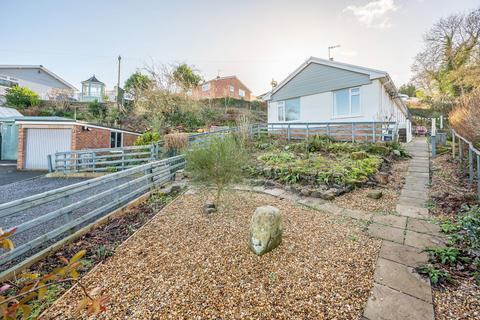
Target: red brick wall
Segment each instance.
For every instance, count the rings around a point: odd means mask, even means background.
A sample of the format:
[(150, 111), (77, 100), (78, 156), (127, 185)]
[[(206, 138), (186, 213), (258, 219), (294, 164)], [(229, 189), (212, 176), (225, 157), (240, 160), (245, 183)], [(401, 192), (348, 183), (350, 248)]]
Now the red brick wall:
[(17, 169), (21, 170), (22, 169), (24, 168), (25, 159), (25, 155), (24, 151), (25, 147), (25, 143), (26, 129), (21, 126), (19, 127), (18, 142), (18, 150), (17, 165)]
[(139, 136), (138, 135), (130, 134), (124, 132), (123, 135), (123, 146), (133, 146), (135, 141)]
[(72, 139), (71, 146), (72, 150), (92, 149), (101, 148), (110, 148), (110, 130), (88, 127), (88, 130), (83, 130), (84, 127), (79, 125), (75, 125), (72, 131)]
[[(250, 91), (235, 77), (228, 78), (224, 78), (216, 79), (209, 81), (210, 85), (210, 89), (207, 91), (202, 91), (202, 85), (198, 86), (192, 90), (192, 96), (197, 99), (203, 99), (208, 98), (212, 99), (217, 98), (229, 97), (237, 99), (242, 99), (239, 95), (239, 89), (245, 90), (245, 97), (243, 97), (244, 100), (251, 101), (252, 96)], [(234, 92), (231, 92), (229, 88), (231, 84), (234, 88)]]

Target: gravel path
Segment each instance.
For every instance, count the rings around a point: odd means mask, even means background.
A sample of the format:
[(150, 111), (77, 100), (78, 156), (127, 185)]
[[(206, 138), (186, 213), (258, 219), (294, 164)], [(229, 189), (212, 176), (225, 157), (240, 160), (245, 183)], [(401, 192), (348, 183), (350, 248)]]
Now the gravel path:
[[(262, 194), (243, 192), (235, 192), (226, 209), (216, 214), (206, 215), (201, 213), (200, 209), (205, 200), (201, 195), (184, 195), (162, 211), (148, 224), (121, 246), (111, 258), (83, 278), (82, 282), (90, 289), (99, 288), (101, 293), (109, 297), (108, 310), (100, 319), (359, 319), (372, 285), (374, 264), (380, 248), (380, 241), (366, 236), (359, 225), (333, 216), (294, 205), (289, 201)], [(284, 234), (282, 245), (260, 258), (249, 251), (247, 244), (249, 221), (256, 207), (262, 205), (275, 205), (283, 213)], [(75, 288), (57, 301), (44, 318), (49, 319), (72, 319), (88, 317), (74, 313), (81, 296), (80, 291)]]
[[(8, 229), (76, 202), (107, 190), (126, 182), (130, 179), (129, 177), (112, 182), (69, 196), (68, 199), (60, 199), (43, 204), (30, 209), (19, 212), (11, 216), (0, 218), (0, 226), (4, 229)], [(19, 182), (3, 186), (0, 186), (0, 203), (3, 203), (22, 198), (32, 195), (59, 188), (86, 180), (77, 178), (47, 178), (44, 177), (31, 180)], [(50, 220), (24, 232), (16, 234), (11, 239), (17, 247), (44, 234), (61, 226), (65, 223), (65, 217), (62, 216), (55, 219)], [(139, 184), (128, 188), (120, 194), (115, 194), (101, 199), (84, 207), (74, 210), (70, 218), (74, 219), (86, 214), (99, 207), (103, 206), (121, 195), (138, 188)], [(0, 266), (0, 270), (4, 270), (25, 257), (39, 251), (42, 248), (38, 248), (7, 264)]]

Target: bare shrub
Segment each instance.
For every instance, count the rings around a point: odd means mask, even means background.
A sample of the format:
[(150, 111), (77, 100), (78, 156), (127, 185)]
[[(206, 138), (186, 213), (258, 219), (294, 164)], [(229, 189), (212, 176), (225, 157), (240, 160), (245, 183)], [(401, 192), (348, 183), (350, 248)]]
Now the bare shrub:
[(458, 99), (453, 110), (449, 113), (449, 120), (452, 127), (456, 132), (468, 140), (475, 144), (480, 143), (480, 91), (476, 91), (475, 93)]
[(175, 154), (187, 148), (188, 144), (188, 134), (184, 133), (172, 133), (164, 136), (164, 139), (165, 147), (167, 151)]
[(245, 115), (241, 115), (237, 121), (237, 128), (238, 128), (237, 132), (237, 136), (240, 144), (243, 146), (247, 145), (251, 138), (251, 131), (250, 133), (251, 128), (251, 124), (249, 118)]

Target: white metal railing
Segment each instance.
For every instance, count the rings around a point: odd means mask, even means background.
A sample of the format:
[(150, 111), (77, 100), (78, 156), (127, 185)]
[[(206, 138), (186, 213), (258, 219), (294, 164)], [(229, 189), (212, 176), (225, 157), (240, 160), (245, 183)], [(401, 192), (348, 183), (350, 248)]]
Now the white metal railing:
[[(477, 190), (477, 195), (480, 200), (480, 151), (474, 147), (472, 143), (457, 133), (452, 128), (452, 153), (453, 159), (456, 159), (456, 139), (458, 139), (458, 157), (461, 168), (464, 164), (464, 151), (466, 145), (468, 147), (467, 156), (468, 165), (469, 181), (472, 185), (474, 183), (475, 175), (475, 161), (476, 163), (476, 168)], [(433, 145), (432, 148), (436, 148)]]

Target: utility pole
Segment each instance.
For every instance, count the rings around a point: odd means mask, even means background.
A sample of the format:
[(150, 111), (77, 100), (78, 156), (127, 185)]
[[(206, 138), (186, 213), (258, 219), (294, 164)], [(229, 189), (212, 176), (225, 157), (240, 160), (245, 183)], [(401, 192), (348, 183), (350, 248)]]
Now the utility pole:
[(334, 46), (329, 46), (328, 49), (328, 57), (330, 61), (333, 61), (333, 57), (331, 55), (331, 51), (332, 49), (340, 47), (340, 45), (332, 45)]
[(118, 69), (117, 86), (117, 95), (116, 99), (117, 104), (117, 108), (120, 109), (120, 79), (121, 61), (121, 57), (119, 54), (118, 59)]

